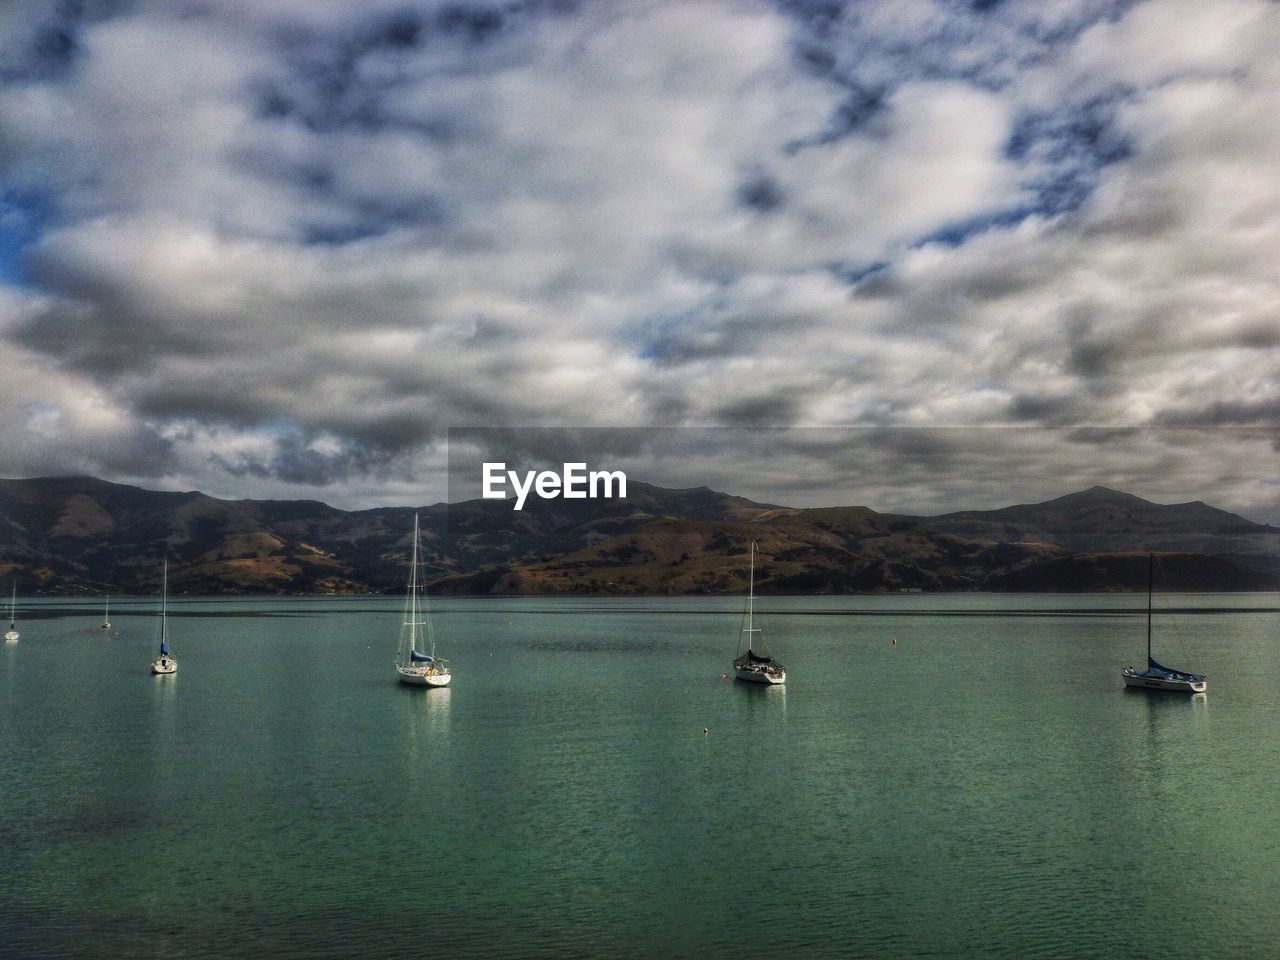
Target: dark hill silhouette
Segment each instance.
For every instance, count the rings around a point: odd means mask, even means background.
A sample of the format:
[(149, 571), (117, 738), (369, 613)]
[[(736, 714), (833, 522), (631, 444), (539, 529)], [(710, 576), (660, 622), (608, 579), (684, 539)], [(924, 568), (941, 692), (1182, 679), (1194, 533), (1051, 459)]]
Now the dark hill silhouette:
[(0, 480), (0, 576), (16, 576), (22, 593), (154, 593), (164, 556), (170, 559), (171, 588), (178, 593), (398, 591), (402, 588), (413, 512), (421, 513), (425, 567), (435, 590), (470, 593), (674, 593), (737, 592), (744, 586), (747, 543), (760, 541), (759, 582), (766, 591), (804, 593), (879, 590), (1076, 590), (1135, 589), (1130, 563), (1116, 557), (1150, 550), (1176, 555), (1177, 589), (1270, 589), (1280, 586), (1280, 531), (1198, 502), (1163, 505), (1101, 486), (1041, 503), (923, 517), (883, 514), (864, 506), (800, 509), (760, 503), (705, 488), (667, 489), (630, 480), (627, 500), (530, 500), (522, 512), (495, 500), (344, 511), (317, 501), (221, 500), (196, 492), (158, 492), (86, 477)]
[(1167, 505), (1154, 503), (1132, 495), (1100, 486), (1041, 503), (1017, 505), (990, 511), (965, 511), (929, 518), (914, 518), (930, 530), (963, 536), (1006, 541), (1043, 541), (1074, 551), (1091, 551), (1145, 549), (1221, 554), (1228, 553), (1273, 552), (1277, 530), (1197, 501)]

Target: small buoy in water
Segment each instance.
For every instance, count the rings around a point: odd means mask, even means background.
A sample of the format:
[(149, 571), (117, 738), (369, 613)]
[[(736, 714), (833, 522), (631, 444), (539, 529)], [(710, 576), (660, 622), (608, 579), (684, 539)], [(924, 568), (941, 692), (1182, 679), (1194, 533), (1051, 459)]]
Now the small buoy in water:
[(896, 638), (892, 638), (891, 641), (891, 645), (896, 645)]
[(720, 675), (721, 680), (722, 679), (727, 679), (728, 677), (729, 676), (725, 673), (723, 671)]
[(708, 735), (709, 733), (709, 727), (704, 727), (704, 736)]

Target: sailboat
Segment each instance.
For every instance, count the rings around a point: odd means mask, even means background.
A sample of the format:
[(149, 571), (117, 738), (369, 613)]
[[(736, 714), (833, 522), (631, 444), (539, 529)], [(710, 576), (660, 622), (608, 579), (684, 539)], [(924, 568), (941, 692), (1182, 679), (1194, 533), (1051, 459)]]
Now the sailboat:
[[(435, 642), (425, 590), (419, 582), (419, 516), (415, 513), (411, 567), (406, 599), (405, 617), (401, 630), (400, 643), (395, 665), (399, 681), (408, 685), (435, 687), (443, 687), (449, 684), (451, 676), (447, 661), (436, 658)], [(418, 650), (420, 638), (428, 643), (429, 653), (424, 654)]]
[(152, 675), (170, 675), (176, 673), (176, 661), (171, 653), (167, 628), (167, 557), (164, 563), (163, 573), (162, 602), (160, 633), (160, 644), (158, 656), (152, 661), (151, 670)]
[(100, 625), (102, 629), (106, 629), (110, 628), (109, 613), (109, 595), (106, 595), (104, 609), (104, 619), (101, 625)]
[(1147, 669), (1141, 672), (1132, 667), (1123, 668), (1122, 674), (1126, 686), (1167, 691), (1193, 693), (1201, 693), (1207, 690), (1207, 682), (1204, 676), (1171, 669), (1163, 666), (1154, 660), (1151, 655), (1152, 623), (1152, 570), (1155, 554), (1149, 554), (1148, 565), (1147, 644)]
[(4, 640), (7, 642), (18, 642), (20, 635), (16, 628), (16, 581), (14, 581), (11, 599), (10, 619), (11, 621), (9, 629), (4, 633)]
[(776, 685), (785, 683), (786, 669), (768, 653), (763, 641), (763, 631), (754, 625), (754, 559), (756, 551), (756, 541), (752, 540), (750, 547), (749, 591), (740, 635), (739, 650), (746, 644), (745, 653), (740, 653), (733, 662), (735, 678), (749, 682)]

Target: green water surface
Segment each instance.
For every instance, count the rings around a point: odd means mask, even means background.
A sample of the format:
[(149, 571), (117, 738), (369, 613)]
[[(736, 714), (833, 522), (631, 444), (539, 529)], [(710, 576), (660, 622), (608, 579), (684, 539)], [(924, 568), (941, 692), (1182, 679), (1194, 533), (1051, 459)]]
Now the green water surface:
[(393, 598), (171, 600), (176, 677), (149, 677), (158, 620), (151, 600), (112, 600), (112, 631), (101, 630), (98, 604), (43, 600), (19, 608), (20, 641), (0, 650), (0, 955), (20, 957), (460, 957), (1280, 957), (1280, 595), (1157, 597), (1156, 658), (1209, 675), (1209, 694), (1191, 697), (1125, 690), (1119, 670), (1144, 659), (1145, 597), (965, 595), (771, 599), (763, 602), (767, 638), (790, 672), (785, 689), (728, 681), (741, 608), (733, 599), (493, 599), (437, 601), (435, 629), (456, 676), (449, 690), (398, 686), (391, 671), (402, 605)]

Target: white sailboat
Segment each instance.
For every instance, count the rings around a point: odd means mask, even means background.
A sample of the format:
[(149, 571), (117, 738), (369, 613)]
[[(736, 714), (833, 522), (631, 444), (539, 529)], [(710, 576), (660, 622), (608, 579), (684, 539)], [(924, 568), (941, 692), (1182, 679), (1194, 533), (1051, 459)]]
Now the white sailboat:
[(1171, 669), (1163, 666), (1154, 660), (1151, 655), (1152, 587), (1152, 567), (1154, 560), (1154, 554), (1149, 554), (1148, 575), (1147, 632), (1147, 669), (1142, 672), (1131, 666), (1123, 669), (1122, 674), (1126, 686), (1148, 689), (1187, 693), (1204, 693), (1208, 687), (1205, 676)]
[[(750, 561), (749, 590), (739, 642), (739, 654), (733, 662), (735, 678), (749, 682), (776, 685), (785, 684), (786, 674), (785, 667), (769, 654), (763, 640), (763, 631), (754, 625), (754, 558), (756, 550), (756, 541), (752, 540), (750, 547)], [(741, 652), (745, 643), (746, 651)]]
[(19, 641), (20, 634), (16, 629), (16, 581), (14, 581), (11, 598), (10, 621), (10, 626), (4, 635), (4, 640), (11, 643)]
[[(419, 580), (419, 517), (415, 513), (411, 566), (405, 606), (405, 617), (401, 630), (399, 649), (395, 663), (398, 678), (401, 683), (418, 686), (443, 687), (449, 684), (451, 676), (447, 661), (436, 658), (435, 640), (426, 593)], [(423, 653), (418, 650), (420, 638), (426, 641), (430, 653)]]
[(152, 675), (170, 675), (176, 673), (176, 662), (171, 652), (167, 628), (167, 557), (163, 569), (162, 602), (160, 633), (160, 643), (158, 656), (152, 661), (151, 670)]
[(109, 619), (109, 595), (105, 595), (104, 616), (103, 622), (100, 625), (102, 629), (109, 629), (111, 625)]

